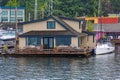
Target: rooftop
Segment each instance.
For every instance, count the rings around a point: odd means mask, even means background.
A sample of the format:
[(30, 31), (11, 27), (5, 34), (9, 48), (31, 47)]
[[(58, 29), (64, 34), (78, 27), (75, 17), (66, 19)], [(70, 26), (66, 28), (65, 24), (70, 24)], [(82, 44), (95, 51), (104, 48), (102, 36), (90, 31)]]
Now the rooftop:
[[(15, 9), (16, 7), (10, 6), (0, 6), (1, 9)], [(25, 9), (25, 7), (18, 7), (16, 8), (19, 9)]]

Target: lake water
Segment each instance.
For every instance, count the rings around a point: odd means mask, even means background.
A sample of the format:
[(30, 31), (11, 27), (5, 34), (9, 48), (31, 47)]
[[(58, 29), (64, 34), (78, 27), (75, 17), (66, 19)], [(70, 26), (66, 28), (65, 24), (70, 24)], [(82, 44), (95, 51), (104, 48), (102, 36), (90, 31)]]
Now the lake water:
[(114, 58), (114, 54), (108, 54), (106, 55), (100, 55), (93, 57), (89, 58), (89, 61), (83, 58), (79, 58), (71, 57), (73, 58), (57, 57), (6, 57), (6, 58), (1, 56), (0, 59), (0, 80), (120, 80), (120, 57)]

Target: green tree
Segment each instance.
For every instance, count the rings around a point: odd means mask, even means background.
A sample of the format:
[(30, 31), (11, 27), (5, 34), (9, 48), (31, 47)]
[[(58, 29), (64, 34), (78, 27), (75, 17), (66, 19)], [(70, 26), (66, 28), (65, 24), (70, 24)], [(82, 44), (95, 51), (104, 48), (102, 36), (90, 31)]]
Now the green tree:
[(110, 0), (111, 7), (112, 9), (111, 8), (111, 13), (116, 13), (116, 14), (120, 13), (120, 0)]
[(87, 24), (88, 24), (87, 28), (89, 32), (92, 32), (94, 28), (93, 23), (90, 21), (88, 21)]
[(16, 7), (14, 6), (19, 6), (19, 3), (18, 5), (17, 0), (9, 0), (6, 5), (7, 6), (11, 6)]

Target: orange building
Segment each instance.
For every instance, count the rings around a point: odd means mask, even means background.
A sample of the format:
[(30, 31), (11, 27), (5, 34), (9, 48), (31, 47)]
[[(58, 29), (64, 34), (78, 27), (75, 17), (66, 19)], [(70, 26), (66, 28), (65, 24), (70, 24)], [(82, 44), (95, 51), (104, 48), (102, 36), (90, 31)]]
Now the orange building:
[(78, 19), (85, 18), (86, 21), (93, 21), (94, 24), (101, 24), (99, 23), (106, 24), (117, 24), (119, 22), (119, 18), (117, 17), (100, 17), (102, 18), (98, 17), (78, 17)]

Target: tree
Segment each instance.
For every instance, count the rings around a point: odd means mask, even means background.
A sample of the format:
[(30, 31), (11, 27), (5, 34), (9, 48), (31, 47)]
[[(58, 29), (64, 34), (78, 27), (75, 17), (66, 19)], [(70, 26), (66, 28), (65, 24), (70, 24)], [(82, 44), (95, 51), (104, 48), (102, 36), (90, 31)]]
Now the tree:
[(112, 12), (110, 13), (114, 13), (119, 14), (120, 12), (120, 0), (110, 0), (111, 7), (112, 9), (111, 10)]
[(19, 6), (19, 3), (18, 5), (17, 0), (9, 0), (6, 5), (7, 6), (11, 6), (16, 7), (14, 6)]
[(102, 5), (102, 12), (103, 16), (108, 16), (109, 12), (110, 14), (111, 8), (110, 1), (108, 0), (103, 0), (102, 3), (101, 7)]
[(93, 23), (91, 21), (87, 21), (89, 22), (86, 24), (88, 24), (87, 28), (89, 32), (92, 32), (94, 28)]
[(0, 6), (4, 6), (7, 2), (9, 0), (0, 0)]

